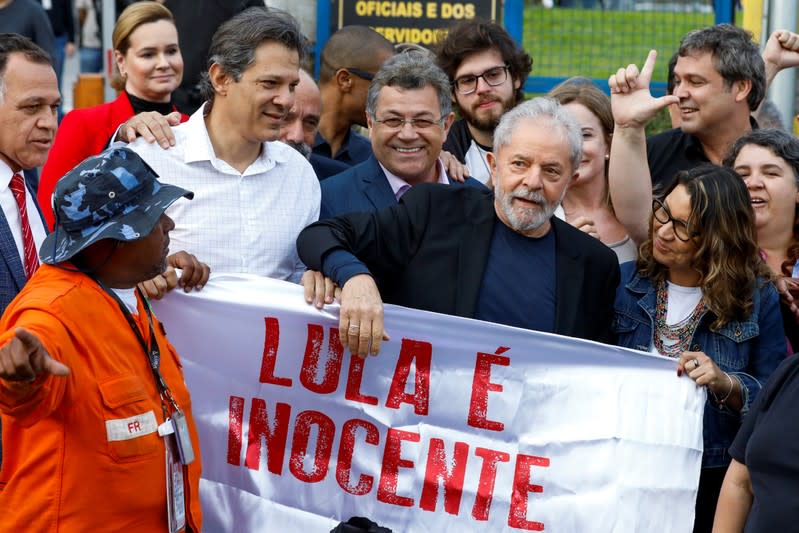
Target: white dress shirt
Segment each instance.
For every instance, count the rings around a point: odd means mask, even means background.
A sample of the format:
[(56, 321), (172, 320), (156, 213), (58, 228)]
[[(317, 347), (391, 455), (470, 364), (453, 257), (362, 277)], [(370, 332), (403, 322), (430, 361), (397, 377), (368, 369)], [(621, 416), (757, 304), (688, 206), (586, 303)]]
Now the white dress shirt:
[[(18, 207), (12, 191), (10, 189), (10, 182), (14, 174), (12, 170), (4, 161), (0, 160), (0, 206), (6, 218), (23, 266), (24, 268), (24, 256), (21, 223)], [(32, 194), (26, 185), (26, 206), (33, 237), (37, 250), (40, 249), (47, 233), (39, 211)]]
[(164, 151), (157, 143), (150, 144), (140, 138), (130, 145), (155, 171), (163, 182), (179, 186), (196, 193), (193, 200), (178, 199), (166, 212), (177, 225), (170, 235), (172, 253), (185, 250), (210, 266), (214, 273), (248, 273), (297, 282), (305, 269), (296, 252), (296, 238), (303, 228), (318, 219), (320, 207), (320, 187), (310, 163), (291, 147), (279, 142), (264, 142), (261, 154), (242, 174), (223, 160), (216, 157), (206, 128), (201, 107), (187, 122), (173, 128), (176, 145)]

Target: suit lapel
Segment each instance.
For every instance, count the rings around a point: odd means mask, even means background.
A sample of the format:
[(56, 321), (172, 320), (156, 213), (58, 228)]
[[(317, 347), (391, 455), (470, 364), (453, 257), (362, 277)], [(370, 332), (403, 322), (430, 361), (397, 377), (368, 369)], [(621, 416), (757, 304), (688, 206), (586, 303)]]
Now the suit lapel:
[(40, 208), (36, 192), (32, 189), (30, 185), (29, 180), (25, 179), (25, 182), (28, 193), (34, 201), (33, 202), (36, 207), (41, 221), (45, 231), (45, 234), (49, 233), (49, 228)]
[(458, 239), (459, 245), (455, 314), (458, 316), (473, 317), (480, 288), (487, 261), (491, 238), (496, 218), (493, 203), (493, 195), (485, 195), (466, 215), (466, 223), (454, 231), (462, 231), (462, 236)]
[(580, 311), (586, 303), (579, 301), (582, 290), (584, 279), (584, 274), (579, 257), (579, 251), (559, 237), (559, 225), (566, 224), (553, 216), (551, 219), (555, 233), (556, 259), (556, 306), (554, 332), (563, 335), (571, 334), (575, 329), (575, 323)]
[(373, 209), (378, 210), (388, 206), (396, 204), (397, 200), (385, 174), (375, 158), (372, 155), (369, 160), (370, 165), (365, 165), (366, 172), (361, 176), (363, 193), (372, 205)]
[(3, 235), (0, 239), (0, 254), (8, 270), (12, 275), (14, 282), (17, 286), (17, 290), (21, 290), (25, 283), (26, 279), (23, 265), (8, 223), (4, 213), (1, 209), (0, 212), (0, 235)]

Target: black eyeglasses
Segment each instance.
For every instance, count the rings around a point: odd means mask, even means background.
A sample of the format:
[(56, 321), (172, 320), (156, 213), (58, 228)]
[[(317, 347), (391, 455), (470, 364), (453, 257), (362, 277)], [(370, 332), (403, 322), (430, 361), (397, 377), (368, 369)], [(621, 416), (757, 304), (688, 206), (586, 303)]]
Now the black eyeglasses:
[(410, 124), (412, 128), (417, 130), (429, 128), (444, 121), (446, 117), (440, 117), (439, 119), (425, 118), (413, 118), (407, 119), (400, 117), (391, 117), (384, 119), (378, 119), (374, 116), (372, 121), (382, 124), (386, 127), (392, 129), (402, 129), (406, 124)]
[(352, 67), (340, 67), (343, 69), (353, 74), (358, 77), (368, 81), (372, 81), (375, 75), (372, 73), (367, 71)]
[(502, 84), (507, 80), (509, 67), (508, 65), (504, 65), (491, 68), (478, 75), (465, 75), (454, 80), (453, 85), (458, 93), (463, 94), (470, 94), (476, 90), (479, 78), (482, 78), (490, 86), (497, 86)]
[(690, 231), (688, 222), (683, 220), (674, 218), (671, 214), (668, 209), (662, 201), (658, 199), (654, 199), (652, 204), (653, 216), (660, 224), (666, 224), (671, 221), (673, 230), (676, 237), (683, 242), (688, 242), (694, 237), (698, 235), (698, 233)]

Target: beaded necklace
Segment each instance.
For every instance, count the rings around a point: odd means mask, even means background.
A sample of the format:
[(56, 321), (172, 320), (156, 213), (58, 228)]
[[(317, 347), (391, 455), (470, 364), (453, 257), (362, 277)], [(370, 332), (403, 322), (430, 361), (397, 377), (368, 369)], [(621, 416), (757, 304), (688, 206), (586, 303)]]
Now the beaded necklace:
[[(700, 316), (706, 308), (704, 298), (700, 299), (689, 316), (675, 324), (671, 325), (666, 323), (668, 304), (668, 292), (666, 282), (662, 281), (657, 283), (654, 344), (658, 352), (669, 357), (676, 358), (683, 352), (687, 350), (691, 339), (698, 325)], [(664, 340), (677, 342), (665, 344)]]

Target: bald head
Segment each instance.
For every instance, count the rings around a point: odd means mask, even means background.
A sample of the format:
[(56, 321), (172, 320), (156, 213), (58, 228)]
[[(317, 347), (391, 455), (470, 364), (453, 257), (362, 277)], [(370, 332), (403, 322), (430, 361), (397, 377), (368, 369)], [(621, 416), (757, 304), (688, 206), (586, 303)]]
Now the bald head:
[(318, 128), (321, 112), (321, 95), (318, 87), (310, 75), (305, 70), (300, 70), (300, 80), (295, 90), (295, 103), (284, 119), (284, 123), (280, 130), (279, 139), (295, 148), (307, 158), (310, 154)]
[(368, 26), (354, 25), (343, 27), (332, 35), (324, 47), (321, 54), (321, 63), (319, 80), (321, 85), (328, 83), (335, 75), (339, 69), (349, 67), (373, 73), (379, 70), (385, 60), (394, 53), (393, 44), (380, 34)]

